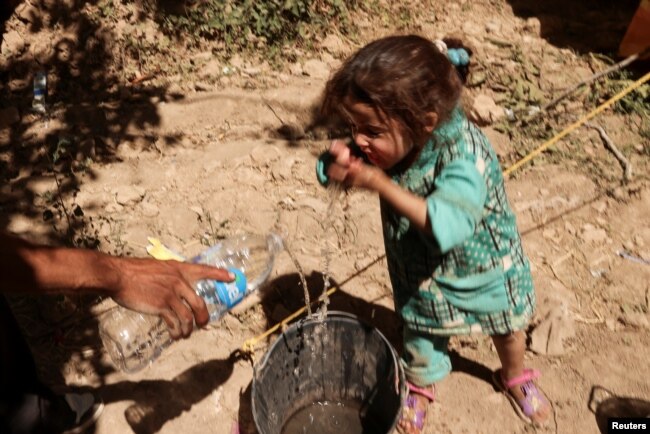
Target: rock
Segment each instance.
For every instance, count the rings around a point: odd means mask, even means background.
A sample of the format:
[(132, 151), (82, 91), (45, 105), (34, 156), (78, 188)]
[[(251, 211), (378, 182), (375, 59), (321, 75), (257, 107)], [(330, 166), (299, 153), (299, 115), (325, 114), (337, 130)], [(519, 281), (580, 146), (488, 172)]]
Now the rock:
[(113, 214), (120, 213), (122, 212), (124, 208), (123, 206), (116, 203), (108, 203), (104, 209), (108, 214)]
[(328, 51), (330, 53), (335, 54), (339, 54), (345, 51), (345, 46), (343, 42), (339, 36), (335, 34), (328, 34), (325, 38), (321, 43), (321, 47)]
[(330, 76), (330, 70), (328, 65), (324, 62), (320, 60), (316, 59), (308, 59), (304, 64), (302, 68), (303, 69), (303, 73), (313, 78), (326, 79)]
[(213, 87), (209, 84), (204, 82), (195, 82), (194, 87), (195, 90), (201, 92), (210, 91), (212, 88)]
[(174, 96), (178, 95), (182, 95), (185, 93), (182, 87), (177, 83), (171, 83), (167, 89), (167, 94), (170, 95)]
[(260, 67), (249, 67), (248, 68), (244, 68), (241, 72), (243, 76), (249, 77), (253, 77), (261, 74), (262, 70)]
[(251, 151), (250, 156), (252, 161), (259, 165), (266, 166), (270, 164), (270, 163), (279, 159), (281, 155), (280, 149), (273, 145), (261, 145), (256, 147)]
[(495, 21), (491, 21), (486, 24), (485, 28), (487, 32), (493, 34), (498, 33), (501, 29), (501, 23)]
[(612, 318), (609, 318), (605, 320), (605, 324), (608, 330), (613, 331), (618, 331), (621, 327), (620, 328), (620, 323)]
[(43, 65), (47, 65), (50, 61), (54, 55), (54, 49), (52, 45), (52, 41), (50, 39), (46, 39), (41, 41), (37, 41), (30, 47), (32, 54), (34, 58), (39, 64)]
[(607, 202), (605, 201), (600, 201), (593, 204), (592, 207), (594, 209), (600, 213), (602, 214), (607, 208)]
[(141, 211), (143, 216), (146, 217), (156, 217), (160, 212), (159, 207), (152, 203), (147, 201), (148, 202), (142, 202), (141, 207)]
[(503, 108), (499, 107), (490, 96), (484, 94), (480, 94), (474, 99), (470, 113), (470, 116), (474, 122), (481, 126), (489, 125), (505, 115)]
[(24, 22), (29, 23), (36, 23), (40, 18), (41, 14), (37, 8), (32, 5), (28, 3), (24, 3), (16, 8), (16, 14), (19, 19)]
[(531, 342), (530, 349), (538, 354), (557, 356), (566, 353), (565, 342), (566, 340), (575, 336), (574, 322), (570, 315), (567, 304), (560, 304), (551, 310), (547, 315), (533, 330), (531, 334)]
[(606, 242), (608, 238), (607, 233), (604, 229), (596, 227), (590, 224), (585, 224), (582, 229), (580, 236), (585, 242), (598, 244)]
[(540, 36), (541, 34), (541, 23), (538, 17), (531, 17), (526, 20), (524, 27), (525, 32), (526, 31), (535, 34), (536, 36)]
[(219, 61), (215, 59), (211, 59), (200, 69), (199, 76), (204, 77), (218, 77), (222, 75), (222, 66)]
[(292, 175), (292, 168), (296, 160), (295, 157), (289, 157), (280, 160), (274, 163), (271, 169), (272, 176), (276, 180), (282, 180), (291, 179)]
[(0, 129), (6, 128), (20, 121), (20, 115), (17, 108), (13, 107), (8, 107), (0, 110)]
[(509, 155), (513, 150), (513, 142), (508, 136), (493, 129), (489, 127), (484, 129), (484, 132), (490, 141), (498, 157), (503, 158)]
[(120, 186), (113, 190), (113, 193), (115, 196), (117, 204), (124, 206), (131, 205), (140, 202), (147, 192), (142, 188), (138, 186), (130, 186), (126, 185), (124, 186)]
[(292, 75), (300, 76), (303, 75), (303, 68), (301, 64), (296, 62), (289, 65), (289, 70)]
[(0, 47), (0, 51), (2, 54), (16, 56), (20, 54), (25, 50), (26, 44), (24, 40), (18, 32), (13, 30), (6, 33), (3, 38), (2, 43)]

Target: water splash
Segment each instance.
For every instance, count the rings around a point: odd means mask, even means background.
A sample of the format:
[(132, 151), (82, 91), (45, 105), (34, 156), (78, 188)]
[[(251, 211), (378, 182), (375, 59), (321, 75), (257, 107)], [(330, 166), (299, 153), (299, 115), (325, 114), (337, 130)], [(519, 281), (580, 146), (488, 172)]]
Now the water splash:
[(303, 287), (306, 307), (309, 319), (312, 317), (311, 303), (308, 286), (306, 281), (305, 274), (299, 262), (296, 257), (291, 250), (285, 243), (285, 249), (297, 270), (300, 278), (301, 283)]

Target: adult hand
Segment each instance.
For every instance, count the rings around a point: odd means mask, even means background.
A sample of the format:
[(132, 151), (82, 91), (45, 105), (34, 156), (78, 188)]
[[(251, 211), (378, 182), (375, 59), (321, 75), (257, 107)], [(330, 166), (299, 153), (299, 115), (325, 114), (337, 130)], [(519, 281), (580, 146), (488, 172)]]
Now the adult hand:
[(145, 258), (122, 258), (112, 257), (113, 267), (118, 278), (116, 286), (110, 294), (115, 301), (124, 307), (144, 313), (160, 315), (169, 327), (170, 333), (173, 338), (186, 337), (191, 334), (194, 321), (199, 327), (208, 323), (209, 315), (206, 305), (202, 298), (195, 293), (193, 286), (198, 280), (207, 279), (229, 282), (233, 280), (234, 276), (226, 270), (204, 265), (192, 264), (170, 260), (164, 261)]
[(379, 168), (367, 164), (360, 158), (352, 154), (349, 147), (342, 141), (336, 140), (331, 143), (329, 151), (334, 158), (328, 169), (327, 175), (332, 179), (349, 187), (354, 186), (374, 190), (378, 177), (385, 174)]

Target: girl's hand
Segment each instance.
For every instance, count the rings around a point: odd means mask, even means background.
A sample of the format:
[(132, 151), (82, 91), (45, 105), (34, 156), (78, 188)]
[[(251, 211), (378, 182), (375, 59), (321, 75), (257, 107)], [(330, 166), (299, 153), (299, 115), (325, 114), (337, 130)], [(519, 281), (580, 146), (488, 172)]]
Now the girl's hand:
[(336, 140), (331, 143), (329, 152), (334, 157), (334, 161), (330, 164), (327, 174), (330, 178), (349, 187), (354, 186), (374, 190), (377, 182), (378, 178), (385, 175), (380, 169), (367, 164), (360, 158), (352, 155), (350, 149), (343, 141)]

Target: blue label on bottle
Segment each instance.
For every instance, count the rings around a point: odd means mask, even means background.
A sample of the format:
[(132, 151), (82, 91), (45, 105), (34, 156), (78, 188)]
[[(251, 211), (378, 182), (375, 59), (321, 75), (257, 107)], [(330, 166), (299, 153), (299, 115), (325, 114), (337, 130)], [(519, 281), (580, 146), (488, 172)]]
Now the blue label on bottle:
[(215, 290), (220, 301), (224, 305), (229, 309), (235, 305), (243, 299), (246, 293), (247, 283), (245, 275), (239, 269), (229, 269), (235, 276), (235, 280), (231, 282), (223, 282), (215, 281)]

